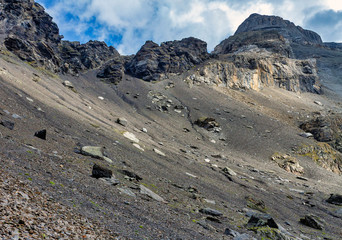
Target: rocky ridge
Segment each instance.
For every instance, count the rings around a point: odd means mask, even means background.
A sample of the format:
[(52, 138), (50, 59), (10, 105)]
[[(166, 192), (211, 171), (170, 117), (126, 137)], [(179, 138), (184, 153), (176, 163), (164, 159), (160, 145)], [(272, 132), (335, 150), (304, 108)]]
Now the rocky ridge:
[[(2, 10), (0, 18), (2, 29), (1, 35), (7, 49), (32, 66), (43, 67), (54, 72), (60, 72), (75, 75), (88, 70), (96, 69), (98, 78), (117, 84), (123, 79), (125, 74), (129, 74), (147, 81), (155, 81), (166, 79), (173, 74), (179, 74), (204, 65), (203, 69), (199, 70), (201, 77), (195, 77), (194, 82), (206, 81), (227, 87), (239, 87), (256, 90), (268, 85), (277, 86), (292, 91), (306, 91), (319, 93), (315, 63), (311, 60), (296, 61), (279, 57), (278, 54), (289, 58), (293, 57), (290, 41), (303, 44), (318, 44), (322, 43), (319, 36), (311, 31), (305, 30), (279, 17), (253, 14), (240, 26), (234, 35), (217, 46), (212, 54), (208, 54), (206, 43), (198, 39), (191, 37), (176, 41), (165, 42), (160, 45), (148, 40), (135, 55), (130, 57), (121, 56), (114, 47), (108, 46), (103, 42), (93, 41), (83, 44), (76, 42), (62, 41), (63, 36), (59, 36), (59, 28), (45, 12), (43, 7), (32, 0), (8, 1), (2, 0), (1, 6)], [(221, 62), (213, 64), (211, 60), (226, 53), (243, 52), (226, 58)], [(257, 46), (261, 51), (266, 50), (271, 53), (262, 58), (256, 55), (253, 46)], [(216, 77), (217, 71), (223, 70), (220, 77)], [(202, 77), (210, 79), (204, 81)]]

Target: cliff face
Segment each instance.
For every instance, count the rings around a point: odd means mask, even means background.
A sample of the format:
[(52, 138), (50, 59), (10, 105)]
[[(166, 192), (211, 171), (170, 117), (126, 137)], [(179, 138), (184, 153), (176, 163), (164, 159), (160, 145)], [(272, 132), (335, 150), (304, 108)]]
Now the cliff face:
[(299, 60), (291, 59), (262, 50), (254, 46), (253, 50), (250, 50), (227, 56), (227, 60), (212, 60), (186, 79), (189, 84), (214, 84), (220, 86), (232, 88), (237, 88), (259, 90), (266, 86), (276, 86), (290, 91), (299, 92), (306, 92), (319, 93), (321, 92), (317, 76), (316, 63), (315, 59), (305, 60)]

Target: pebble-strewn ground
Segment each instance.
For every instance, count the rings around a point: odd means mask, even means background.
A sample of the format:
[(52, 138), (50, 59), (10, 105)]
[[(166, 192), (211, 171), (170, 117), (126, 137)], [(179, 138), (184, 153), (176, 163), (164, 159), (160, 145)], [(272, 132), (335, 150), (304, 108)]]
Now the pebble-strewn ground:
[(37, 188), (32, 188), (29, 183), (26, 183), (0, 170), (0, 239), (89, 239), (119, 239), (115, 234), (100, 227), (98, 224), (89, 222), (86, 218), (74, 214), (65, 207), (57, 203), (46, 194), (39, 192)]

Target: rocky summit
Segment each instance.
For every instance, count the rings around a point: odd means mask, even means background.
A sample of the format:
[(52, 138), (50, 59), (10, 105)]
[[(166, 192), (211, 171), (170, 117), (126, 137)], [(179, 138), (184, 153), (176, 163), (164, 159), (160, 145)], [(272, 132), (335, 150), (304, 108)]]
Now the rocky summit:
[(342, 163), (342, 78), (342, 43), (324, 43), (318, 34), (300, 27), (280, 17), (253, 14), (242, 23), (235, 33), (224, 40), (209, 54), (205, 41), (192, 37), (161, 43), (147, 41), (135, 55), (123, 56), (113, 47), (99, 41), (90, 41), (84, 44), (62, 40), (58, 27), (42, 6), (32, 0), (0, 0), (0, 239), (236, 239), (341, 239), (342, 211), (341, 205)]

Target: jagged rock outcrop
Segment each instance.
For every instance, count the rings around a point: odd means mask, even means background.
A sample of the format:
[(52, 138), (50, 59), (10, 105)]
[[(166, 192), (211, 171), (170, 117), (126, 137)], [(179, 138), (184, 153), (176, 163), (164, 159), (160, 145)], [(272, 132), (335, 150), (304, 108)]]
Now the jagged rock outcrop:
[(77, 42), (62, 41), (62, 42), (59, 46), (59, 50), (61, 57), (64, 62), (63, 68), (63, 72), (76, 73), (83, 70), (92, 69), (96, 68), (102, 65), (112, 58), (120, 59), (120, 55), (114, 47), (110, 46), (103, 42), (97, 41), (90, 41), (84, 44)]
[(238, 28), (234, 35), (223, 41), (219, 45), (215, 47), (214, 53), (221, 54), (231, 53), (243, 46), (247, 46), (253, 44), (273, 52), (282, 54), (288, 57), (293, 57), (292, 49), (290, 45), (291, 43), (308, 44), (322, 44), (321, 38), (317, 33), (302, 28), (289, 21), (277, 16), (270, 16), (255, 14), (251, 14)]
[(57, 70), (59, 66), (59, 60), (54, 53), (57, 46), (61, 41), (62, 37), (59, 34), (59, 30), (56, 24), (52, 22), (52, 18), (45, 12), (43, 7), (32, 0), (2, 0), (0, 7), (0, 29), (1, 40), (4, 40), (4, 43), (7, 48), (23, 60), (33, 64), (38, 64), (43, 65), (52, 70)]
[(6, 48), (23, 60), (34, 66), (41, 66), (54, 72), (59, 72), (75, 74), (81, 71), (97, 68), (113, 58), (117, 58), (121, 57), (114, 47), (108, 46), (103, 42), (97, 41), (90, 41), (84, 45), (77, 42), (62, 41), (63, 36), (59, 35), (59, 30), (57, 25), (52, 21), (52, 17), (47, 14), (42, 6), (32, 0), (0, 0), (0, 37), (4, 42)]
[(259, 90), (266, 86), (277, 86), (290, 91), (299, 92), (305, 92), (320, 93), (320, 86), (319, 86), (315, 59), (303, 60), (298, 60), (287, 58), (278, 54), (273, 54), (265, 50), (257, 48), (256, 46), (251, 46), (250, 48), (232, 55), (227, 55), (226, 58), (212, 60), (206, 64), (193, 74), (189, 76), (186, 80), (189, 84), (202, 84), (200, 83), (213, 84), (225, 87)]
[(128, 69), (133, 75), (146, 81), (159, 80), (165, 78), (168, 73), (179, 73), (190, 69), (196, 65), (201, 63), (209, 57), (207, 50), (207, 45), (204, 41), (191, 37), (190, 38), (186, 38), (179, 41), (171, 41), (162, 43), (160, 46), (152, 41), (147, 41), (138, 52), (133, 59), (128, 65)]

